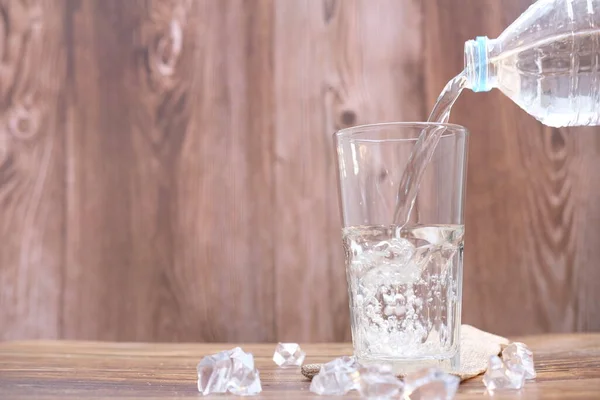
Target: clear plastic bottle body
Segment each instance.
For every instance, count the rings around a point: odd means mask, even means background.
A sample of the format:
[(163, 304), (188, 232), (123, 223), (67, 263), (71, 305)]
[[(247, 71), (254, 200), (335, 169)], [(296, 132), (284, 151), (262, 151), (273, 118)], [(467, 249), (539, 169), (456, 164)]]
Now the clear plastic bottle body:
[(479, 38), (475, 41), (468, 41), (465, 46), (465, 58), (468, 86), (475, 91), (487, 91), (495, 86), (527, 112), (546, 125), (557, 127), (567, 126), (600, 125), (600, 0), (538, 0), (496, 39)]

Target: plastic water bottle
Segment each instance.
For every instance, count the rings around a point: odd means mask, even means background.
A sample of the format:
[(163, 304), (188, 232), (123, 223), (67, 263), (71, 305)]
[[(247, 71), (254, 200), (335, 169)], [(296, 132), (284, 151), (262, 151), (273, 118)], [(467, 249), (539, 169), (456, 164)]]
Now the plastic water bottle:
[(481, 37), (465, 42), (465, 71), (467, 78), (466, 86), (476, 92), (488, 91), (495, 87), (499, 89), (527, 112), (546, 125), (556, 127), (571, 126), (600, 125), (600, 0), (538, 0), (496, 39)]

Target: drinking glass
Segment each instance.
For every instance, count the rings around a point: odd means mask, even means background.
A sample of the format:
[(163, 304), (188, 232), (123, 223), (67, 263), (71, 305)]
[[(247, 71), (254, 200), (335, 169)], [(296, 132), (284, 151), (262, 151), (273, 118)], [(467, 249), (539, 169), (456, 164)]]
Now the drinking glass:
[[(384, 123), (343, 129), (334, 135), (339, 173), (339, 191), (343, 228), (342, 232), (346, 262), (354, 352), (360, 363), (388, 363), (401, 373), (431, 365), (449, 369), (458, 367), (460, 360), (460, 338), (464, 223), (463, 219), (468, 133), (464, 127), (452, 124), (430, 123)], [(418, 137), (425, 129), (440, 132), (441, 138), (423, 174), (410, 216), (406, 223), (397, 224), (394, 220), (400, 182)], [(409, 183), (418, 184), (413, 176)]]

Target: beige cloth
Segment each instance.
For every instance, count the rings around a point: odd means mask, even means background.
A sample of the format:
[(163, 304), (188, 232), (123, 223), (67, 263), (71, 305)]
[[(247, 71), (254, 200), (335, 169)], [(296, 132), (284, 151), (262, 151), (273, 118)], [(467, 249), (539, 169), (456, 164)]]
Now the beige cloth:
[[(478, 329), (472, 326), (463, 324), (461, 327), (460, 362), (460, 367), (458, 370), (449, 372), (460, 377), (461, 381), (469, 379), (486, 371), (489, 357), (493, 355), (499, 355), (503, 347), (509, 344), (509, 340), (503, 337), (488, 333)], [(306, 364), (302, 366), (301, 371), (304, 376), (311, 379), (318, 373), (322, 364)]]
[(476, 376), (486, 371), (489, 358), (493, 355), (499, 355), (503, 347), (509, 344), (509, 340), (503, 337), (492, 334), (478, 329), (472, 326), (463, 324), (461, 328), (460, 363), (460, 368), (456, 371), (450, 371), (451, 373), (460, 377), (462, 381)]

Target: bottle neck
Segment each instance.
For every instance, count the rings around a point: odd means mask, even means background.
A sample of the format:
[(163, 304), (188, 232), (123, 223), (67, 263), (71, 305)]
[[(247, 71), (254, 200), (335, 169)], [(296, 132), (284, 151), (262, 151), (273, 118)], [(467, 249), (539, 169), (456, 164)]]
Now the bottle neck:
[(497, 78), (495, 65), (490, 62), (495, 40), (488, 39), (487, 37), (478, 37), (474, 40), (470, 40), (465, 43), (464, 53), (465, 67), (465, 71), (467, 79), (467, 87), (476, 92), (483, 92), (490, 91), (496, 84)]

